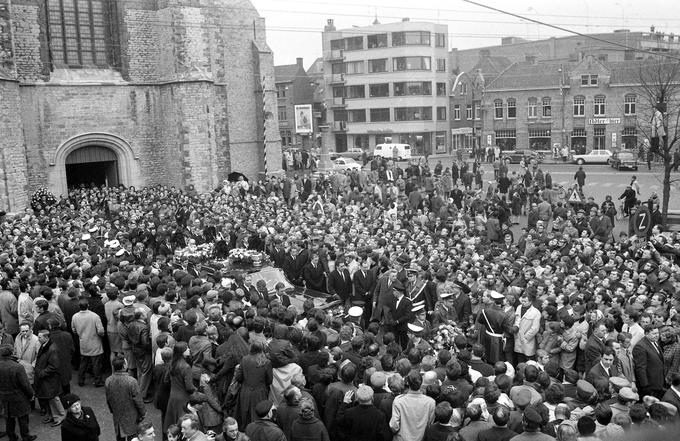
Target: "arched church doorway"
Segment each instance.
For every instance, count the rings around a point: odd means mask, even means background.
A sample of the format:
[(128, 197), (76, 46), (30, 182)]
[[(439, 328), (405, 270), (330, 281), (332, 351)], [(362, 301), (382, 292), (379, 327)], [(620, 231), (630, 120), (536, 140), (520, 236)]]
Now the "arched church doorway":
[(67, 184), (68, 188), (74, 188), (83, 185), (87, 187), (92, 186), (116, 186), (120, 183), (119, 168), (119, 160), (116, 152), (107, 147), (94, 145), (90, 145), (75, 149), (67, 155), (65, 161)]

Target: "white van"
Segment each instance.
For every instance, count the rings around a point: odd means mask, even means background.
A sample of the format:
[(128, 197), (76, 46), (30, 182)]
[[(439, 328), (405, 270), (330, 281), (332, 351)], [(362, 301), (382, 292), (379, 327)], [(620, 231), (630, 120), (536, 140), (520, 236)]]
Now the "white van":
[[(408, 144), (394, 144), (391, 143), (387, 144), (377, 144), (372, 155), (391, 159), (397, 156), (398, 160), (409, 159), (411, 158), (411, 146)], [(395, 148), (396, 150), (396, 155), (395, 152)]]

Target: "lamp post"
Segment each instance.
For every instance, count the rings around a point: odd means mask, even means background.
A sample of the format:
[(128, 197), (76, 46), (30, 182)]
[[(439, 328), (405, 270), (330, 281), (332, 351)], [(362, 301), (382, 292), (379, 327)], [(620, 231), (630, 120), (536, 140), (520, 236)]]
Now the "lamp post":
[(478, 149), (476, 133), (476, 115), (475, 92), (477, 88), (480, 88), (482, 97), (484, 93), (484, 79), (481, 73), (481, 69), (477, 69), (476, 77), (472, 77), (464, 71), (458, 74), (454, 81), (451, 92), (452, 96), (454, 94), (462, 77), (465, 76), (468, 80), (470, 84), (471, 93), (472, 127), (472, 149), (473, 155), (477, 155), (477, 149)]

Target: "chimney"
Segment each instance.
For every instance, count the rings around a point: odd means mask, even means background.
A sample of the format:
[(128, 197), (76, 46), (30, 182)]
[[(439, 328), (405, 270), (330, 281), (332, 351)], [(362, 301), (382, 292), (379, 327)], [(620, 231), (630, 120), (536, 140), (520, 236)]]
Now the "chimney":
[(335, 31), (336, 29), (334, 25), (334, 19), (327, 19), (327, 23), (324, 28), (324, 31), (328, 32), (331, 31)]
[(300, 67), (304, 68), (303, 63), (303, 58), (299, 57), (297, 58), (296, 59), (296, 64)]

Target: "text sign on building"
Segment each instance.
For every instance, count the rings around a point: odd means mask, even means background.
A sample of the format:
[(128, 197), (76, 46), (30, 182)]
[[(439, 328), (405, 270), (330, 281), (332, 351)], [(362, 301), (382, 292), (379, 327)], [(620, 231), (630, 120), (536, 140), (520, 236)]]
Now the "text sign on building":
[(295, 132), (299, 134), (312, 134), (312, 104), (306, 104), (304, 105), (295, 105)]
[(620, 124), (621, 122), (621, 118), (610, 118), (606, 117), (608, 118), (589, 118), (588, 120), (588, 124), (593, 125), (597, 125), (616, 124)]

